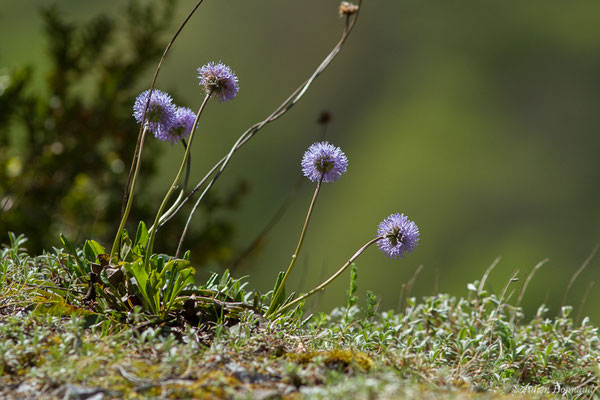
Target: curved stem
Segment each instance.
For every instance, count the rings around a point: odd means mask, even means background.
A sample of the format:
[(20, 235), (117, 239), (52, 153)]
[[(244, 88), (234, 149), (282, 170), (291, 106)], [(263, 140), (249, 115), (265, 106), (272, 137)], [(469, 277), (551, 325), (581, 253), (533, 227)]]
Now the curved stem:
[(229, 162), (233, 154), (237, 151), (265, 126), (279, 118), (289, 111), (303, 96), (316, 78), (322, 73), (333, 60), (340, 51), (356, 23), (360, 10), (362, 0), (358, 0), (359, 11), (346, 19), (346, 25), (342, 36), (336, 45), (307, 80), (300, 85), (291, 95), (264, 120), (255, 124), (245, 131), (236, 142), (228, 154), (219, 160), (178, 206), (174, 212), (161, 221), (159, 228), (171, 219), (200, 189), (211, 177), (214, 173), (215, 175), (210, 182), (197, 201), (200, 202), (210, 188), (214, 184)]
[[(294, 199), (302, 187), (306, 180), (306, 179), (303, 175), (299, 175), (297, 181), (284, 201), (278, 210), (268, 222), (248, 247), (247, 247), (234, 259), (229, 268), (230, 272), (233, 272), (247, 256), (251, 254), (259, 245), (283, 216)], [(319, 137), (319, 141), (323, 140), (326, 134), (329, 123), (327, 122), (322, 124), (323, 129)]]
[[(278, 315), (286, 310), (298, 304), (307, 298), (318, 292), (322, 290), (332, 282), (336, 278), (347, 269), (347, 267), (353, 263), (369, 246), (381, 239), (385, 238), (385, 236), (378, 236), (365, 244), (337, 271), (329, 278), (318, 286), (301, 296), (287, 304), (278, 309), (276, 313), (271, 315), (274, 316)], [(268, 312), (265, 317), (271, 316)]]
[[(122, 233), (125, 224), (128, 217), (133, 195), (133, 188), (135, 185), (135, 178), (139, 170), (140, 160), (146, 133), (146, 127), (143, 120), (139, 131), (133, 158), (130, 169), (124, 193), (121, 214), (121, 222), (111, 252), (111, 258), (119, 251)], [(157, 78), (163, 63), (170, 49), (185, 26), (204, 0), (199, 0), (189, 13), (169, 42), (163, 53), (155, 71), (151, 85), (150, 90), (143, 114), (144, 118), (148, 109)]]
[[(175, 257), (177, 257), (181, 249), (190, 224), (193, 216), (195, 213), (200, 203), (220, 175), (223, 171), (227, 163), (233, 155), (241, 139), (240, 137), (230, 151), (226, 157), (226, 161), (221, 167), (211, 182), (207, 186), (197, 200), (192, 209), (189, 215), (181, 235), (176, 252)], [(179, 206), (170, 216), (166, 217), (165, 222), (173, 216), (183, 204), (185, 200)], [(186, 199), (191, 196), (191, 193)]]
[[(188, 156), (186, 162), (186, 174), (184, 179), (184, 183), (182, 189), (182, 195), (187, 189), (187, 188), (191, 171), (191, 161), (192, 163), (191, 156), (191, 149), (188, 153)], [(184, 152), (186, 151), (188, 146), (185, 140), (182, 137), (181, 141), (184, 148)]]
[[(188, 156), (186, 166), (186, 173), (183, 185), (176, 200), (173, 203), (170, 208), (161, 215), (159, 219), (158, 226), (159, 227), (161, 226), (161, 222), (177, 209), (178, 204), (179, 205), (183, 198), (188, 185), (190, 173), (191, 173), (191, 149), (188, 153)], [(187, 149), (187, 145), (186, 141), (182, 138), (182, 143), (184, 147), (184, 153)], [(151, 232), (155, 229), (155, 225), (153, 225), (149, 228), (149, 232)]]
[[(171, 195), (176, 188), (188, 159), (189, 154), (197, 127), (198, 121), (212, 93), (208, 93), (205, 97), (197, 113), (189, 139), (189, 143), (186, 148), (181, 165), (174, 180), (162, 201), (154, 221), (153, 227), (158, 227), (158, 221)], [(145, 255), (144, 264), (146, 268), (150, 256), (153, 251), (153, 247), (157, 229), (153, 229), (150, 233), (147, 250)]]
[(308, 225), (316, 200), (318, 194), (323, 180), (323, 175), (322, 175), (316, 186), (305, 220), (300, 236), (296, 249), (293, 255), (290, 263), (279, 286), (278, 287), (271, 300), (271, 303), (268, 310), (266, 314), (267, 317), (273, 313), (276, 309), (278, 300), (282, 296), (285, 284), (292, 269), (297, 259), (297, 257), (302, 246), (303, 242), (307, 229)]
[(134, 157), (135, 165), (134, 171), (129, 186), (128, 184), (129, 191), (126, 203), (118, 230), (111, 250), (110, 257), (113, 258), (119, 251), (122, 238), (122, 233), (130, 212), (134, 196), (135, 183), (139, 172), (141, 161), (141, 155), (143, 148), (144, 140), (149, 126), (146, 123), (142, 132), (141, 140), (139, 144), (139, 148), (137, 153), (137, 157)]

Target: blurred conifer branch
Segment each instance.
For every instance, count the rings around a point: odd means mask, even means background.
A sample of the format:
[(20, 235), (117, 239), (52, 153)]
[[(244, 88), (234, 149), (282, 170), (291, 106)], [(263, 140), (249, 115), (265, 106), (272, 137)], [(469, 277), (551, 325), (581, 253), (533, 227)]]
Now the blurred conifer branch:
[[(145, 2), (132, 1), (127, 2), (121, 17), (100, 15), (88, 21), (74, 23), (66, 20), (55, 6), (41, 10), (47, 43), (50, 65), (41, 90), (34, 86), (35, 66), (27, 66), (8, 71), (0, 87), (0, 231), (28, 232), (30, 250), (39, 251), (57, 243), (57, 231), (75, 240), (90, 236), (106, 242), (114, 232), (114, 217), (119, 214), (127, 163), (136, 146), (136, 124), (130, 113), (131, 105), (146, 70), (152, 67), (165, 48), (164, 34), (171, 27), (176, 0)], [(204, 239), (204, 259), (222, 253), (233, 230), (226, 221), (213, 221), (194, 237)], [(146, 184), (155, 171), (155, 160), (159, 147), (148, 143), (140, 178)], [(149, 219), (154, 211), (155, 200), (147, 196), (139, 198), (133, 211), (135, 220)], [(240, 197), (246, 191), (241, 189), (221, 197), (216, 194), (211, 204), (236, 205), (237, 201), (228, 197)], [(166, 230), (160, 239), (169, 240), (178, 233)], [(212, 240), (210, 235), (219, 235), (219, 240)]]

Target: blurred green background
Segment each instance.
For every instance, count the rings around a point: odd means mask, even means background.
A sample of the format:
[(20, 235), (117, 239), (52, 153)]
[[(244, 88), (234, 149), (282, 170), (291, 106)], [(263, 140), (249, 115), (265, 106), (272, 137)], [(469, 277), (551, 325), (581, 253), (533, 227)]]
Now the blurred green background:
[[(600, 241), (600, 130), (600, 1), (521, 1), (399, 1), (365, 0), (357, 26), (340, 55), (289, 114), (265, 128), (237, 155), (215, 188), (223, 193), (244, 179), (252, 189), (231, 217), (235, 227), (234, 244), (241, 249), (248, 245), (285, 200), (299, 175), (302, 152), (322, 134), (316, 121), (322, 109), (334, 115), (325, 138), (343, 149), (349, 158), (348, 175), (322, 189), (290, 287), (307, 291), (340, 266), (360, 246), (374, 236), (378, 223), (392, 212), (404, 212), (420, 226), (422, 242), (415, 253), (399, 261), (389, 260), (374, 247), (358, 260), (359, 291), (372, 290), (379, 296), (383, 308), (397, 308), (402, 285), (423, 265), (411, 294), (417, 296), (443, 292), (465, 296), (467, 283), (479, 279), (497, 256), (503, 257), (488, 280), (489, 288), (499, 294), (514, 271), (520, 268), (519, 281), (510, 286), (517, 290), (537, 262), (550, 258), (533, 279), (524, 300), (525, 311), (532, 312), (544, 301), (557, 311), (569, 280)], [(210, 103), (205, 112), (194, 147), (193, 181), (197, 181), (250, 125), (263, 119), (311, 73), (336, 42), (343, 28), (335, 0), (310, 0), (299, 2), (233, 0), (224, 2), (206, 0), (176, 43), (159, 77), (157, 88), (177, 93), (177, 101), (196, 110), (203, 97), (194, 69), (208, 61), (221, 60), (236, 71), (240, 80), (240, 96), (228, 104)], [(48, 0), (3, 1), (0, 11), (0, 67), (6, 70), (25, 64), (35, 65), (40, 82), (48, 62), (38, 8)], [(268, 291), (277, 271), (285, 268), (294, 249), (312, 192), (312, 185), (306, 184), (277, 226), (271, 231), (262, 249), (236, 271), (236, 275), (249, 275), (249, 287)], [(575, 282), (566, 301), (599, 322), (600, 289), (593, 286), (585, 305), (579, 304), (592, 283), (600, 279), (600, 258), (596, 256)], [(119, 14), (122, 1), (87, 2), (64, 0), (55, 2), (69, 20), (86, 20), (100, 13)], [(174, 175), (183, 149), (163, 144), (158, 176), (148, 189), (161, 196)], [(317, 308), (324, 310), (346, 303), (347, 273), (320, 297)], [(179, 1), (173, 31), (195, 2)], [(153, 73), (150, 67), (141, 80), (140, 91), (147, 89)], [(227, 262), (207, 266), (214, 271), (227, 267)]]

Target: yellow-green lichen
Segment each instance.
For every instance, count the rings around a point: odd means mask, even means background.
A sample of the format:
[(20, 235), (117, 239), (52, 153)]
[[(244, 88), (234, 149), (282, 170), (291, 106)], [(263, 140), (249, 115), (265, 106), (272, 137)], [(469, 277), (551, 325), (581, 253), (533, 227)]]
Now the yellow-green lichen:
[(299, 364), (307, 364), (313, 362), (321, 362), (328, 367), (347, 371), (351, 368), (357, 368), (362, 371), (368, 372), (374, 365), (373, 361), (367, 354), (347, 349), (334, 349), (327, 351), (314, 351), (302, 353), (288, 354), (288, 357)]

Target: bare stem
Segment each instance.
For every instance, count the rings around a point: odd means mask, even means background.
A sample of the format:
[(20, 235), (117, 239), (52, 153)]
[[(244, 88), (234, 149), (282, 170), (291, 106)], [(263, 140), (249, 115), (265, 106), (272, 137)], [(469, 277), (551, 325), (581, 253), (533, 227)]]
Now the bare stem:
[(267, 311), (266, 317), (275, 316), (280, 314), (303, 301), (307, 298), (320, 291), (324, 289), (336, 278), (347, 269), (347, 267), (353, 263), (369, 246), (381, 239), (385, 238), (385, 236), (378, 236), (368, 242), (364, 245), (337, 271), (330, 277), (325, 281), (318, 286), (301, 296), (287, 304), (286, 304), (281, 307), (275, 313), (269, 314)]
[(141, 154), (143, 149), (144, 139), (148, 129), (148, 125), (144, 124), (140, 143), (138, 143), (140, 148), (135, 151), (140, 153), (134, 158), (135, 163), (131, 166), (135, 166), (133, 175), (127, 185), (129, 192), (125, 199), (127, 199), (119, 227), (115, 238), (113, 244), (110, 255), (111, 258), (116, 257), (119, 251), (124, 227), (129, 215), (134, 196), (135, 183), (139, 172), (141, 161)]
[[(227, 155), (217, 162), (173, 212), (161, 219), (159, 228), (171, 219), (200, 189), (213, 175), (212, 179), (200, 196), (196, 202), (199, 203), (219, 177), (228, 164), (233, 154), (237, 151), (265, 126), (279, 118), (289, 111), (303, 96), (314, 81), (327, 67), (340, 51), (356, 23), (359, 13), (359, 11), (351, 16), (347, 16), (344, 32), (336, 45), (308, 79), (303, 83), (278, 107), (264, 120), (255, 124), (245, 131), (236, 142)], [(358, 0), (358, 3), (360, 11), (362, 0)]]
[[(205, 97), (197, 113), (192, 130), (190, 134), (189, 141), (184, 154), (183, 159), (178, 172), (174, 180), (162, 201), (152, 226), (157, 228), (159, 219), (162, 214), (171, 195), (176, 188), (188, 159), (194, 136), (197, 129), (198, 121), (212, 93), (209, 92)], [(149, 258), (153, 250), (154, 240), (156, 235), (157, 229), (151, 230), (144, 262), (146, 267), (149, 259)]]
[(292, 256), (291, 261), (285, 273), (281, 282), (276, 291), (272, 296), (271, 303), (267, 312), (266, 315), (267, 316), (271, 315), (275, 310), (277, 306), (277, 302), (282, 295), (285, 288), (285, 284), (297, 259), (300, 249), (301, 249), (308, 225), (316, 200), (318, 193), (319, 193), (323, 178), (323, 174), (320, 179), (317, 183), (305, 220), (299, 239), (297, 246)]
[(168, 44), (163, 53), (155, 71), (151, 85), (148, 97), (143, 114), (144, 118), (141, 124), (131, 165), (124, 193), (121, 214), (121, 223), (114, 241), (111, 253), (111, 257), (115, 256), (118, 252), (120, 248), (122, 232), (129, 215), (132, 199), (134, 192), (133, 188), (135, 184), (135, 178), (139, 170), (141, 155), (146, 134), (145, 122), (146, 114), (156, 82), (159, 73), (163, 63), (170, 49), (181, 32), (198, 8), (204, 0), (199, 0), (182, 23)]
[(539, 268), (540, 268), (550, 260), (547, 258), (538, 263), (534, 267), (526, 279), (518, 295), (517, 301), (515, 305), (515, 309), (511, 318), (510, 322), (511, 326), (514, 322), (517, 315), (517, 312), (525, 293), (527, 289), (528, 285)]
[(561, 309), (564, 305), (565, 306), (568, 294), (574, 282), (581, 273), (587, 266), (593, 258), (600, 248), (600, 243), (594, 247), (591, 253), (584, 262), (579, 268), (572, 276), (569, 282), (565, 291), (561, 305)]
[[(264, 240), (273, 228), (283, 216), (306, 181), (306, 178), (300, 174), (296, 182), (285, 200), (277, 211), (251, 243), (251, 244), (242, 251), (231, 263), (229, 267), (230, 272), (232, 272), (240, 266), (244, 259), (254, 252)], [(329, 121), (321, 122), (319, 121), (323, 128), (318, 140), (322, 141), (327, 133), (327, 129), (329, 125)]]
[[(160, 223), (166, 216), (171, 214), (177, 207), (180, 203), (184, 197), (185, 192), (187, 188), (191, 171), (191, 149), (189, 153), (188, 151), (188, 156), (186, 166), (186, 173), (182, 187), (177, 198), (173, 203), (170, 208), (163, 213), (159, 219), (159, 226), (160, 228)], [(186, 141), (182, 138), (182, 143), (184, 147), (184, 153), (187, 149), (187, 145)], [(155, 225), (153, 225), (149, 228), (149, 232), (155, 231)]]

